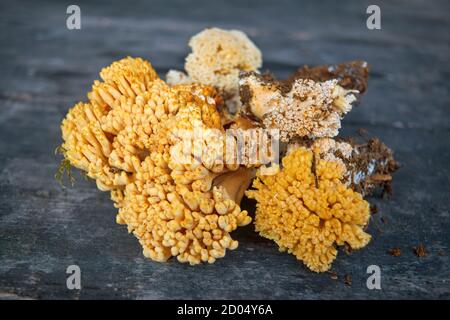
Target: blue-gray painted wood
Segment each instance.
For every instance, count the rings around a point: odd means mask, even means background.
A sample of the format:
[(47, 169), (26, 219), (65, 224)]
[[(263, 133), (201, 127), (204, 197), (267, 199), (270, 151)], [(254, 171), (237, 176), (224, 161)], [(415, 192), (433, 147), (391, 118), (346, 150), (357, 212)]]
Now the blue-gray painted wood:
[[(382, 11), (382, 31), (369, 31), (366, 27), (366, 8), (372, 1), (311, 1), (303, 4), (299, 1), (254, 1), (252, 5), (241, 1), (172, 1), (140, 1), (136, 3), (103, 1), (76, 1), (82, 8), (82, 29), (77, 31), (66, 30), (66, 1), (30, 1), (0, 2), (0, 298), (228, 298), (286, 298), (290, 299), (335, 298), (379, 299), (384, 298), (450, 298), (449, 222), (450, 172), (450, 63), (449, 18), (450, 6), (448, 1), (378, 1)], [(126, 55), (148, 58), (162, 76), (170, 68), (182, 68), (189, 37), (208, 26), (242, 29), (251, 37), (263, 52), (265, 68), (284, 78), (302, 64), (335, 63), (355, 59), (367, 59), (372, 69), (368, 91), (361, 104), (344, 121), (343, 135), (353, 135), (360, 126), (378, 136), (395, 150), (396, 156), (403, 166), (395, 175), (393, 196), (390, 200), (369, 199), (380, 207), (368, 227), (374, 238), (365, 249), (348, 255), (341, 250), (332, 268), (338, 273), (338, 280), (331, 279), (330, 274), (316, 274), (309, 271), (291, 255), (279, 253), (275, 244), (257, 235), (252, 224), (234, 233), (241, 246), (213, 265), (190, 266), (171, 261), (163, 265), (145, 259), (135, 238), (127, 234), (126, 227), (115, 224), (115, 211), (107, 193), (99, 192), (92, 181), (85, 181), (79, 174), (75, 187), (62, 189), (52, 177), (60, 161), (52, 152), (61, 141), (59, 123), (69, 108), (85, 96), (101, 68)], [(82, 291), (69, 291), (66, 287), (66, 266), (78, 264), (82, 272)], [(382, 272), (382, 290), (368, 290), (366, 268), (372, 264), (380, 265)], [(422, 242), (429, 254), (419, 259), (411, 249)], [(402, 256), (394, 258), (386, 252), (391, 247), (401, 247)], [(342, 279), (346, 273), (352, 276), (352, 285), (347, 287)]]

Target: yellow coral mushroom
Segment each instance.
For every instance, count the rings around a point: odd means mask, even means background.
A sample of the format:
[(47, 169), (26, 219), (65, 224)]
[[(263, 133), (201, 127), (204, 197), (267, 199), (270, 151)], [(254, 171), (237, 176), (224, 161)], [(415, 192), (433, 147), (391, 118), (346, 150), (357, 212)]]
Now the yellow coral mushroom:
[[(57, 176), (71, 165), (85, 171), (87, 176), (95, 180), (99, 189), (109, 192), (117, 210), (116, 223), (127, 225), (128, 231), (136, 236), (143, 249), (144, 256), (161, 263), (174, 256), (179, 262), (195, 265), (203, 262), (212, 263), (238, 247), (238, 242), (230, 236), (233, 231), (252, 222), (248, 212), (239, 207), (244, 194), (257, 201), (254, 227), (261, 235), (276, 242), (281, 250), (293, 254), (315, 273), (329, 270), (337, 255), (337, 246), (346, 245), (353, 249), (359, 249), (367, 245), (372, 237), (364, 231), (370, 217), (369, 204), (362, 198), (380, 186), (390, 190), (391, 173), (398, 168), (391, 150), (375, 138), (363, 144), (333, 138), (338, 134), (343, 116), (350, 112), (358, 94), (367, 90), (367, 63), (358, 61), (330, 67), (302, 68), (288, 81), (279, 81), (258, 71), (262, 64), (262, 53), (242, 31), (212, 28), (203, 30), (188, 41), (192, 51), (185, 59), (185, 72), (170, 70), (163, 82), (149, 62), (139, 58), (126, 57), (101, 70), (100, 79), (94, 82), (86, 102), (80, 102), (70, 109), (61, 125), (63, 144), (57, 149), (65, 156)], [(278, 162), (280, 140), (286, 152), (281, 167)], [(253, 189), (246, 191), (253, 180)], [(271, 167), (260, 167), (271, 162)]]
[(277, 174), (265, 176), (258, 174), (252, 186), (257, 189), (246, 191), (247, 196), (257, 200), (257, 207), (255, 219), (256, 230), (264, 237), (274, 240), (282, 250), (293, 254), (310, 269), (316, 272), (323, 272), (330, 269), (331, 263), (335, 260), (337, 253), (336, 245), (348, 244), (352, 249), (358, 249), (363, 247), (369, 242), (371, 237), (363, 229), (368, 222), (370, 216), (369, 205), (360, 194), (346, 187), (340, 180), (344, 172), (343, 166), (336, 162), (316, 159), (311, 150), (301, 147), (292, 151), (282, 160), (283, 167)]
[[(223, 139), (195, 140), (194, 144), (201, 142), (206, 151), (199, 156), (190, 149), (188, 153), (178, 147), (184, 138), (195, 130), (215, 130), (218, 136), (224, 135), (216, 105), (216, 93), (213, 88), (200, 85), (186, 85), (170, 86), (160, 79), (148, 61), (127, 57), (100, 71), (102, 81), (96, 81), (88, 95), (89, 103), (79, 103), (69, 111), (61, 126), (62, 130), (64, 155), (74, 166), (86, 171), (88, 176), (96, 180), (99, 189), (111, 191), (111, 197), (119, 210), (117, 223), (127, 224), (129, 230), (139, 239), (145, 256), (157, 261), (164, 261), (175, 255), (179, 261), (194, 264), (205, 262), (211, 263), (225, 255), (226, 249), (234, 250), (239, 245), (229, 234), (238, 227), (250, 223), (251, 219), (238, 205), (243, 191), (229, 190), (239, 186), (220, 176), (244, 178), (249, 182), (252, 177), (246, 167), (251, 170), (252, 165), (241, 166), (235, 163), (223, 163), (218, 160), (225, 158)], [(183, 156), (187, 156), (188, 162), (179, 161)], [(240, 174), (229, 175), (230, 171)]]

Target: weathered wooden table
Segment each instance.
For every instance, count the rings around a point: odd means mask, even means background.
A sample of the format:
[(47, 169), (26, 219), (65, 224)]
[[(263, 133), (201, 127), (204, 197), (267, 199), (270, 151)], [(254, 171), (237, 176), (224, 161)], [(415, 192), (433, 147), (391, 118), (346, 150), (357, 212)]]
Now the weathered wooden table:
[[(0, 298), (238, 298), (286, 298), (290, 299), (329, 298), (450, 298), (450, 186), (450, 76), (449, 1), (380, 1), (382, 30), (366, 29), (366, 8), (371, 2), (346, 2), (254, 1), (251, 5), (241, 1), (202, 1), (195, 4), (186, 1), (142, 1), (137, 3), (102, 1), (76, 2), (81, 8), (82, 30), (66, 29), (67, 2), (45, 1), (0, 2)], [(108, 194), (98, 191), (92, 181), (86, 181), (79, 176), (74, 187), (62, 189), (53, 177), (60, 159), (52, 153), (61, 141), (59, 124), (69, 107), (83, 98), (101, 68), (126, 55), (148, 58), (162, 76), (170, 68), (182, 68), (189, 37), (208, 26), (242, 29), (251, 37), (264, 53), (264, 68), (283, 78), (302, 64), (334, 63), (354, 59), (366, 59), (372, 67), (369, 89), (361, 104), (344, 121), (343, 135), (354, 135), (358, 128), (363, 127), (390, 145), (403, 166), (395, 175), (393, 197), (387, 200), (369, 199), (379, 207), (369, 226), (374, 239), (365, 249), (349, 255), (341, 251), (333, 267), (339, 277), (335, 281), (328, 273), (316, 274), (309, 271), (291, 255), (279, 253), (275, 244), (258, 236), (251, 225), (234, 232), (241, 246), (214, 264), (192, 267), (172, 261), (162, 264), (145, 259), (135, 238), (126, 232), (126, 227), (115, 224), (115, 212)], [(79, 265), (82, 273), (82, 289), (70, 291), (66, 287), (66, 267), (73, 264)], [(367, 290), (367, 267), (373, 264), (381, 267), (381, 290)], [(424, 243), (428, 255), (419, 259), (413, 252), (412, 247)], [(386, 250), (398, 246), (402, 252), (401, 257), (392, 257)], [(345, 274), (352, 276), (352, 285), (344, 285)]]

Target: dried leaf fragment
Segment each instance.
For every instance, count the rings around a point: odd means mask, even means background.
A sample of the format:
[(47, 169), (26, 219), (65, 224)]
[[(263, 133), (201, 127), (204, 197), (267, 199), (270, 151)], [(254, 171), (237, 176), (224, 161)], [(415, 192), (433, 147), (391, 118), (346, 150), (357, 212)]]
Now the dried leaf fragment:
[(425, 257), (427, 254), (425, 247), (421, 242), (418, 246), (414, 247), (413, 246), (413, 250), (416, 255), (416, 256), (421, 257)]
[(397, 247), (393, 248), (392, 248), (388, 250), (388, 253), (393, 256), (396, 257), (402, 256), (401, 255), (401, 249)]

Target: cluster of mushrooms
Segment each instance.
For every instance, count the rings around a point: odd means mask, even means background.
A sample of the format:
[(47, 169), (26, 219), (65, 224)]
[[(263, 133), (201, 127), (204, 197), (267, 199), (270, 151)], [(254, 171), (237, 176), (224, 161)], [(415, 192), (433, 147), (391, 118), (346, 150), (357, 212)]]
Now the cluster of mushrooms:
[[(87, 176), (95, 180), (99, 190), (109, 191), (118, 213), (116, 220), (136, 236), (143, 248), (143, 255), (160, 263), (174, 256), (180, 262), (187, 262), (193, 265), (205, 262), (212, 263), (238, 247), (238, 242), (230, 236), (237, 227), (248, 225), (252, 219), (247, 211), (239, 208), (243, 195), (256, 200), (255, 229), (263, 236), (276, 242), (280, 249), (293, 254), (314, 272), (328, 271), (337, 254), (337, 246), (347, 245), (354, 249), (363, 248), (372, 238), (365, 230), (370, 217), (369, 203), (364, 198), (380, 186), (387, 188), (397, 167), (391, 150), (376, 138), (360, 143), (350, 139), (337, 138), (342, 118), (367, 88), (368, 68), (366, 62), (356, 61), (333, 66), (303, 67), (288, 79), (282, 81), (258, 71), (262, 64), (262, 53), (243, 32), (214, 29), (207, 29), (192, 37), (189, 43), (192, 51), (186, 58), (185, 71), (169, 70), (165, 81), (160, 78), (147, 60), (128, 57), (115, 62), (100, 71), (101, 79), (94, 82), (87, 102), (80, 102), (70, 109), (61, 125), (63, 142), (60, 149), (66, 161), (85, 172)], [(246, 151), (267, 148), (258, 140), (244, 144), (226, 132), (231, 129), (245, 131), (277, 129), (279, 145), (276, 155), (282, 160), (268, 168), (267, 161), (245, 161)], [(213, 130), (213, 134), (194, 139), (187, 152), (183, 140), (196, 130)], [(196, 153), (193, 148), (200, 145), (204, 152)]]

